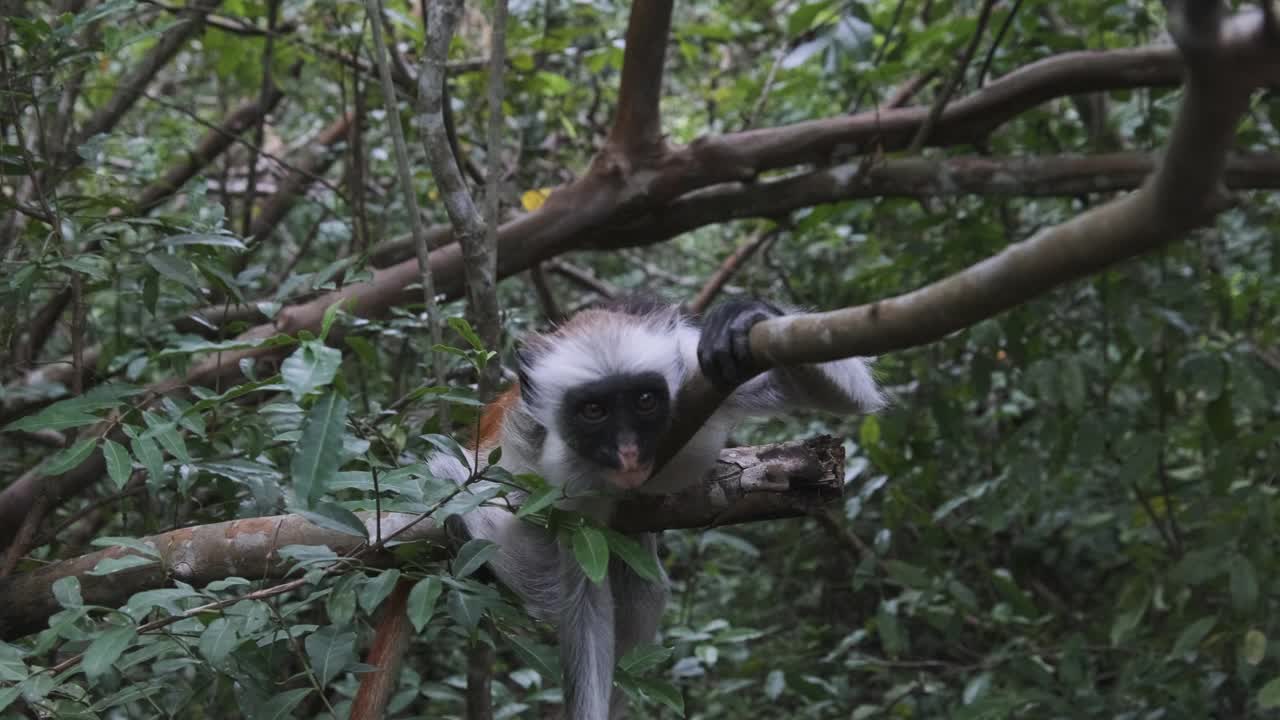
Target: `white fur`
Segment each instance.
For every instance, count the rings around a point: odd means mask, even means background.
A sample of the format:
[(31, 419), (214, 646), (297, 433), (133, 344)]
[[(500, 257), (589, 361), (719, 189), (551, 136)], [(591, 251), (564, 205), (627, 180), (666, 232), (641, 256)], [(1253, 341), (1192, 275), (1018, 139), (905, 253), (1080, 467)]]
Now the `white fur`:
[[(690, 367), (696, 368), (696, 355), (683, 352), (684, 338), (691, 336), (695, 352), (698, 332), (673, 310), (641, 317), (591, 311), (592, 315), (577, 322), (572, 321), (558, 332), (534, 346), (532, 361), (528, 371), (536, 390), (530, 411), (544, 427), (551, 427), (559, 410), (559, 399), (573, 388), (592, 381), (616, 375), (654, 372), (664, 377), (670, 396), (674, 398)], [(673, 352), (671, 341), (673, 334), (678, 338), (677, 352)]]
[[(676, 414), (679, 391), (689, 374), (698, 371), (697, 354), (700, 332), (673, 307), (642, 316), (592, 310), (577, 315), (555, 333), (529, 341), (525, 372), (531, 382), (528, 401), (523, 397), (506, 410), (498, 442), (503, 450), (501, 465), (513, 473), (534, 472), (561, 488), (568, 499), (560, 504), (608, 523), (616, 507), (616, 498), (603, 492), (608, 485), (599, 468), (578, 455), (563, 441), (558, 424), (561, 398), (578, 385), (621, 374), (656, 372), (665, 379)], [(565, 680), (566, 717), (572, 720), (605, 720), (623, 713), (622, 694), (611, 699), (614, 662), (637, 644), (654, 639), (666, 600), (666, 584), (646, 582), (614, 557), (605, 580), (599, 586), (586, 579), (572, 553), (544, 529), (519, 520), (502, 507), (481, 507), (463, 518), (471, 535), (495, 541), (502, 549), (489, 563), (503, 583), (519, 594), (535, 617), (557, 621)], [(843, 413), (875, 411), (885, 403), (865, 359), (855, 359), (773, 370), (742, 385), (674, 458), (639, 490), (645, 493), (671, 493), (699, 480), (712, 467), (732, 427), (746, 415), (769, 415), (807, 407)], [(429, 462), (433, 474), (465, 481), (471, 469), (454, 458), (439, 454)], [(656, 556), (656, 537), (648, 533), (635, 538)]]

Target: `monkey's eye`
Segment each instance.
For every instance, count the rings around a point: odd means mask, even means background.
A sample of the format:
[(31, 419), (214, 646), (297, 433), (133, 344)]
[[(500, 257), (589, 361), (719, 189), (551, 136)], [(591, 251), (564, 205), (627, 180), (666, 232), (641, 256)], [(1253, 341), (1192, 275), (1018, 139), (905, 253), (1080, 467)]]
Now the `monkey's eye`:
[(592, 401), (588, 401), (581, 404), (578, 409), (578, 414), (585, 420), (592, 422), (598, 422), (604, 420), (608, 413), (606, 408), (600, 403)]
[(658, 401), (655, 393), (646, 391), (639, 394), (635, 400), (635, 406), (637, 410), (643, 413), (650, 413), (657, 409)]

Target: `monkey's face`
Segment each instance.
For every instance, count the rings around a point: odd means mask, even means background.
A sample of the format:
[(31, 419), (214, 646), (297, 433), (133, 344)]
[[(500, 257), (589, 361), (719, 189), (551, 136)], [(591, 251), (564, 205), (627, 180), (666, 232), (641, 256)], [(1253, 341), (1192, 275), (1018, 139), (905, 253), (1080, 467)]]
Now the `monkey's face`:
[(653, 372), (612, 376), (578, 386), (566, 392), (559, 413), (559, 422), (565, 443), (580, 457), (599, 467), (604, 478), (618, 488), (628, 490), (640, 487), (651, 473), (659, 442), (670, 425), (670, 397), (666, 382), (660, 374)]

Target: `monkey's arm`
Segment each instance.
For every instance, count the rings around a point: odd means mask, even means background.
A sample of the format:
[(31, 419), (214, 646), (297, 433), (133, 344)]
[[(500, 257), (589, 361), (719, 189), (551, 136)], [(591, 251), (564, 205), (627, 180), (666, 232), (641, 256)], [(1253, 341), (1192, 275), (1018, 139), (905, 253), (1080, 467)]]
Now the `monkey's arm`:
[(861, 358), (851, 358), (819, 364), (810, 364), (771, 369), (762, 373), (750, 350), (749, 334), (752, 327), (760, 321), (786, 314), (779, 308), (764, 301), (749, 299), (724, 302), (708, 313), (699, 341), (697, 353), (700, 368), (712, 383), (723, 388), (735, 388), (725, 403), (731, 408), (749, 414), (773, 414), (801, 408), (811, 408), (840, 413), (870, 413), (884, 406), (885, 400), (871, 373), (869, 360)]

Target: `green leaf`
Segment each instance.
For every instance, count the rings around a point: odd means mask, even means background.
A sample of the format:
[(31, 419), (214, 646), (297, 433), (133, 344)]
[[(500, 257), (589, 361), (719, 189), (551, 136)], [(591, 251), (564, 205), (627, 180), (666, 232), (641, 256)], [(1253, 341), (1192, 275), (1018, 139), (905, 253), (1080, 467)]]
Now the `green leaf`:
[(302, 429), (302, 436), (296, 446), (291, 465), (291, 471), (298, 500), (304, 507), (311, 507), (327, 491), (329, 482), (336, 476), (342, 449), (342, 438), (348, 406), (347, 400), (331, 390), (316, 402), (308, 413)]
[(326, 600), (326, 612), (331, 624), (335, 626), (344, 626), (350, 623), (357, 606), (357, 597), (355, 587), (356, 581), (362, 581), (363, 577), (356, 573), (352, 573), (343, 576), (335, 583)]
[(665, 579), (654, 553), (650, 551), (634, 539), (611, 529), (605, 529), (604, 533), (610, 551), (619, 557), (642, 578), (653, 583), (663, 583)]
[(189, 463), (193, 461), (175, 422), (165, 420), (151, 413), (144, 413), (144, 419), (148, 425), (148, 430), (141, 434), (141, 438), (154, 438), (171, 455), (182, 463)]
[(932, 583), (929, 574), (920, 568), (904, 562), (890, 559), (884, 562), (886, 571), (892, 580), (906, 588), (925, 589), (931, 587)]
[(132, 461), (127, 449), (118, 443), (109, 439), (104, 439), (102, 448), (109, 476), (115, 485), (117, 490), (122, 490), (129, 480), (132, 470)]
[(372, 613), (394, 589), (396, 584), (400, 580), (401, 571), (393, 568), (382, 572), (365, 582), (358, 594), (360, 606), (367, 612)]
[(599, 530), (585, 524), (573, 530), (572, 547), (576, 559), (586, 575), (594, 584), (600, 584), (606, 576), (608, 568), (609, 546), (604, 534)]
[(95, 423), (102, 419), (92, 413), (108, 410), (114, 410), (122, 404), (123, 399), (141, 392), (140, 388), (122, 383), (110, 383), (92, 389), (82, 396), (66, 399), (53, 404), (32, 415), (21, 418), (6, 425), (3, 430), (33, 431), (44, 430), (63, 430)]
[(1082, 365), (1078, 358), (1068, 356), (1061, 359), (1058, 365), (1059, 372), (1058, 377), (1060, 397), (1067, 408), (1073, 412), (1078, 412), (1083, 406), (1086, 399), (1086, 381)]
[(217, 617), (204, 630), (199, 638), (198, 645), (200, 653), (215, 666), (221, 666), (227, 658), (230, 653), (240, 642), (235, 628), (227, 617)]
[(150, 253), (145, 258), (146, 262), (162, 276), (174, 281), (197, 293), (201, 290), (200, 282), (189, 261), (179, 256), (165, 253)]
[(516, 515), (522, 518), (538, 512), (553, 504), (561, 495), (561, 488), (549, 485), (534, 492), (528, 496), (518, 509)]
[(249, 248), (239, 239), (233, 236), (202, 233), (195, 234), (183, 234), (172, 236), (163, 240), (160, 245), (168, 248), (197, 245), (229, 248), (238, 251), (244, 251)]
[(1256, 629), (1251, 629), (1246, 632), (1244, 639), (1242, 651), (1246, 662), (1250, 665), (1257, 666), (1264, 658), (1266, 654), (1267, 638), (1265, 634)]
[(294, 509), (295, 512), (317, 526), (332, 530), (363, 539), (368, 539), (368, 530), (358, 516), (344, 507), (333, 502), (317, 501), (311, 509)]
[(989, 690), (992, 680), (992, 676), (990, 672), (983, 672), (972, 679), (966, 684), (962, 694), (962, 701), (964, 705), (971, 705), (982, 697)]
[(23, 659), (24, 652), (15, 646), (0, 642), (0, 682), (20, 682), (31, 674)]
[(558, 678), (560, 674), (558, 655), (554, 648), (531, 641), (520, 635), (508, 632), (504, 634), (510, 646), (523, 662), (535, 670), (545, 678)]
[(88, 254), (69, 258), (58, 263), (59, 266), (67, 268), (81, 274), (86, 275), (97, 281), (106, 281), (110, 278), (111, 264), (100, 255)]
[(467, 577), (477, 570), (499, 551), (499, 546), (490, 541), (479, 538), (473, 538), (465, 543), (459, 550), (452, 564), (452, 574), (458, 578)]
[(356, 637), (355, 631), (343, 630), (334, 626), (327, 626), (319, 629), (307, 637), (304, 645), (313, 670), (317, 675), (322, 685), (326, 685), (341, 672), (359, 660), (355, 651)]
[(438, 434), (427, 434), (420, 437), (440, 450), (451, 455), (458, 460), (464, 467), (468, 469), (472, 467), (471, 459), (465, 449), (450, 437)]
[(650, 643), (645, 643), (635, 647), (619, 660), (619, 666), (622, 670), (634, 674), (642, 674), (648, 672), (664, 662), (672, 655), (672, 649)]
[(477, 627), (486, 607), (485, 601), (479, 596), (458, 590), (451, 590), (447, 598), (447, 608), (450, 615), (456, 622), (469, 632)]
[(88, 572), (89, 575), (96, 576), (107, 575), (127, 569), (158, 564), (158, 560), (134, 555), (128, 555), (117, 558), (106, 558), (98, 562), (93, 569)]
[(81, 441), (70, 447), (60, 451), (40, 467), (40, 474), (47, 476), (54, 476), (63, 474), (81, 465), (93, 452), (97, 443), (97, 437), (92, 437)]
[(327, 346), (320, 340), (305, 341), (285, 359), (281, 367), (281, 377), (295, 400), (300, 400), (311, 392), (331, 384), (341, 366), (342, 354), (339, 350)]
[(89, 414), (77, 407), (64, 407), (62, 402), (50, 406), (35, 414), (21, 418), (5, 425), (3, 431), (20, 431), (33, 432), (45, 430), (51, 430), (58, 431), (92, 424), (101, 421), (98, 416)]
[(272, 697), (260, 708), (256, 710), (256, 720), (287, 720), (293, 717), (292, 710), (314, 691), (312, 687), (305, 687), (284, 691)]
[(769, 672), (766, 678), (764, 690), (766, 697), (770, 700), (777, 700), (786, 688), (786, 679), (784, 673), (780, 670), (775, 669)]
[(428, 623), (443, 589), (443, 584), (438, 576), (429, 576), (416, 583), (410, 592), (407, 604), (407, 614), (417, 633), (421, 633), (423, 629)]
[(906, 643), (903, 630), (895, 614), (886, 609), (885, 603), (881, 603), (877, 614), (876, 629), (885, 654), (893, 658), (900, 656), (905, 649)]
[(99, 634), (85, 651), (82, 665), (87, 677), (93, 682), (110, 670), (113, 664), (132, 643), (137, 635), (136, 627), (130, 624), (114, 626)]
[(157, 307), (159, 295), (159, 275), (149, 275), (144, 279), (142, 293), (143, 305), (151, 315), (155, 315)]
[(147, 469), (151, 487), (155, 488), (162, 487), (166, 481), (163, 456), (154, 439), (147, 437), (138, 437), (131, 440), (130, 444), (134, 455), (143, 465)]
[(1200, 644), (1217, 622), (1216, 616), (1208, 616), (1197, 621), (1186, 627), (1180, 634), (1171, 653), (1174, 657), (1181, 657), (1193, 652), (1197, 652)]
[(657, 703), (670, 709), (680, 717), (684, 717), (684, 708), (683, 697), (679, 689), (669, 681), (661, 679), (630, 677), (627, 681), (632, 685), (632, 689), (645, 699)]
[(863, 420), (860, 426), (859, 437), (859, 444), (864, 448), (874, 447), (879, 443), (881, 436), (881, 431), (879, 421), (875, 416), (867, 416)]
[(23, 693), (24, 689), (23, 685), (16, 685), (4, 689), (0, 689), (0, 711), (4, 710), (16, 700)]
[(1237, 556), (1233, 561), (1230, 568), (1230, 590), (1233, 609), (1242, 614), (1250, 614), (1256, 606), (1259, 592), (1258, 581), (1252, 564), (1245, 556)]
[(322, 342), (327, 339), (332, 326), (336, 319), (337, 315), (348, 302), (336, 302), (331, 304), (326, 308), (322, 318), (322, 324), (320, 332), (320, 338)]
[(1280, 708), (1280, 676), (1266, 683), (1259, 692), (1258, 697), (1258, 702), (1261, 709), (1268, 710)]
[(146, 557), (159, 559), (161, 555), (155, 546), (142, 539), (120, 536), (101, 536), (92, 540), (90, 544), (96, 547), (121, 547), (130, 549)]
[(448, 325), (457, 332), (476, 350), (484, 350), (485, 348), (483, 341), (465, 319), (461, 317), (450, 317), (447, 321)]
[[(787, 36), (796, 37), (812, 29), (817, 18), (834, 5), (834, 0), (820, 0), (816, 2), (812, 2), (801, 5), (790, 14), (787, 19)], [(834, 16), (834, 13), (827, 13), (828, 16)]]

